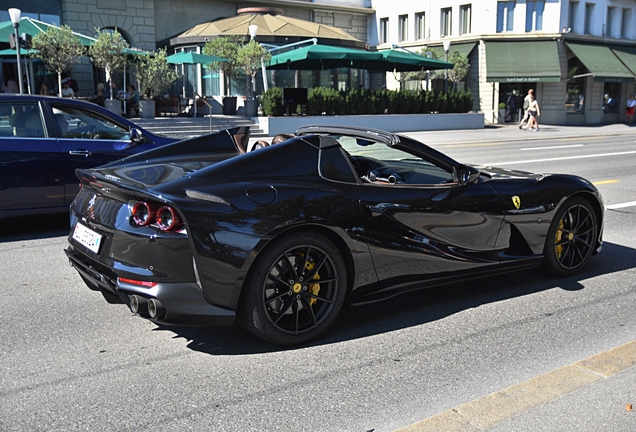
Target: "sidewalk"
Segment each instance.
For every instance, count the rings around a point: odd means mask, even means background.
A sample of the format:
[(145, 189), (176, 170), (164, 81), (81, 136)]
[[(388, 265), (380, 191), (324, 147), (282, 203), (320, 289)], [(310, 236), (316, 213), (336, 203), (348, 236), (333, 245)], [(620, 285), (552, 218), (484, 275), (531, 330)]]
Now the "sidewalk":
[(516, 124), (496, 125), (488, 125), (483, 129), (448, 131), (424, 131), (403, 133), (427, 144), (472, 143), (484, 142), (538, 140), (560, 138), (588, 138), (594, 136), (608, 136), (623, 135), (627, 133), (636, 133), (636, 123), (631, 126), (619, 124), (588, 126), (587, 125), (575, 126), (548, 125), (540, 126), (540, 130), (536, 132), (528, 130), (520, 130)]

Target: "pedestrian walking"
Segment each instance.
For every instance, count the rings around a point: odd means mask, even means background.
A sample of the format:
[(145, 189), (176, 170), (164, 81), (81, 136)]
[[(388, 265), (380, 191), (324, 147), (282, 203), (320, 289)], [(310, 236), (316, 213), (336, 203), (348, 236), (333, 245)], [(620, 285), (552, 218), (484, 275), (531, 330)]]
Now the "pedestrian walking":
[(526, 96), (525, 95), (523, 106), (524, 111), (524, 115), (520, 121), (518, 126), (520, 130), (521, 129), (522, 129), (525, 122), (529, 120), (528, 106), (529, 106), (530, 101), (530, 97), (534, 97), (534, 91), (533, 89), (529, 89)]
[(634, 95), (635, 94), (630, 94), (627, 102), (626, 109), (626, 123), (627, 125), (631, 125), (635, 112), (636, 106), (636, 99)]
[(530, 99), (527, 111), (529, 115), (529, 119), (528, 119), (526, 127), (523, 129), (525, 130), (529, 128), (535, 131), (539, 131), (539, 127), (537, 117), (540, 116), (540, 111), (538, 102), (533, 98), (535, 97), (530, 93)]

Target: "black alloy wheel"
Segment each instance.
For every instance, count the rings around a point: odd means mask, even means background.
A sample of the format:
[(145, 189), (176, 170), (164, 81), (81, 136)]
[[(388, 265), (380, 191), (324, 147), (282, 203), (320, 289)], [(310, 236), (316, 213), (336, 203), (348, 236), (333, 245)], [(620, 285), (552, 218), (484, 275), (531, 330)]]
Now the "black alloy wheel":
[(266, 340), (283, 345), (296, 345), (314, 338), (328, 328), (335, 319), (343, 304), (346, 292), (346, 267), (340, 251), (330, 240), (319, 234), (302, 232), (283, 238), (262, 252), (246, 281), (238, 317), (239, 323), (249, 331)]
[(588, 200), (578, 197), (567, 200), (556, 214), (548, 233), (544, 250), (544, 266), (551, 273), (563, 276), (574, 274), (582, 268), (589, 260), (594, 250), (597, 238), (598, 226), (596, 214)]

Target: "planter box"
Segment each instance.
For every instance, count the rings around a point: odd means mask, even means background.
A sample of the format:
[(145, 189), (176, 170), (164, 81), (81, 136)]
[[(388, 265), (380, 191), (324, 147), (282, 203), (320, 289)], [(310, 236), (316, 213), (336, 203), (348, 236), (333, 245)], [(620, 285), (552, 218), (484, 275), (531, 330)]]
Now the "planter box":
[(153, 100), (140, 100), (139, 103), (139, 110), (140, 118), (155, 118), (155, 101)]
[(280, 133), (293, 133), (302, 126), (317, 125), (337, 125), (365, 127), (395, 132), (429, 131), (438, 130), (484, 129), (484, 113), (464, 113), (462, 114), (419, 114), (367, 115), (333, 116), (300, 116), (278, 117), (258, 117), (253, 119), (268, 136), (273, 136)]

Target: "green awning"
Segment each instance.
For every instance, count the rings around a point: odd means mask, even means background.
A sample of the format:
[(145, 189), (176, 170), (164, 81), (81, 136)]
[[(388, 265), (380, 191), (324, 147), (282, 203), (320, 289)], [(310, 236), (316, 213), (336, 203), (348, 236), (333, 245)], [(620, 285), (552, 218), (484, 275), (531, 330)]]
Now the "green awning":
[(486, 54), (487, 82), (508, 82), (512, 83), (525, 82), (559, 82), (562, 77), (556, 41), (511, 41), (507, 42), (486, 42)]
[(634, 74), (625, 66), (608, 46), (604, 45), (594, 45), (570, 42), (565, 41), (566, 45), (591, 73), (595, 81), (606, 82), (634, 82)]
[(613, 52), (632, 73), (636, 75), (636, 46), (628, 46), (610, 45), (610, 48)]
[(476, 45), (476, 42), (471, 42), (469, 43), (455, 44), (451, 44), (449, 51), (449, 54), (451, 54), (455, 51), (459, 51), (460, 53), (465, 54), (468, 58), (470, 54)]
[[(29, 17), (22, 17), (20, 21), (19, 30), (19, 34), (26, 33), (35, 36), (35, 35), (45, 31), (50, 27), (57, 27), (57, 26), (33, 19)], [(8, 42), (9, 34), (14, 34), (14, 28), (11, 21), (0, 22), (0, 41)], [(95, 39), (76, 32), (72, 32), (79, 38), (81, 44), (85, 46), (90, 46), (97, 40)]]

